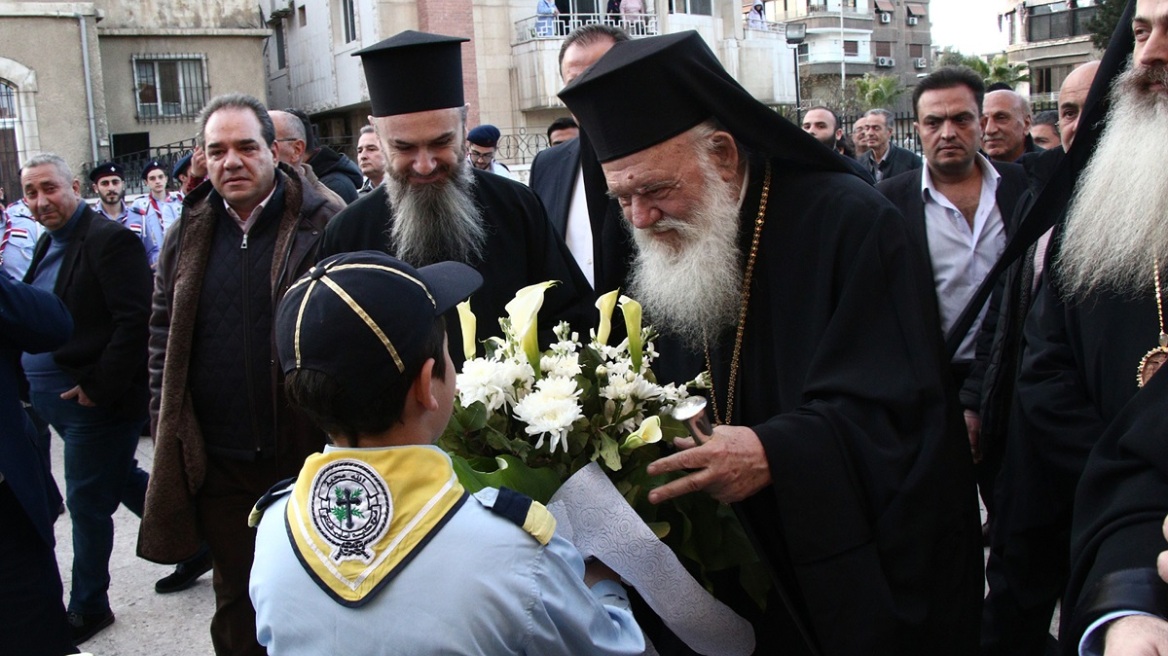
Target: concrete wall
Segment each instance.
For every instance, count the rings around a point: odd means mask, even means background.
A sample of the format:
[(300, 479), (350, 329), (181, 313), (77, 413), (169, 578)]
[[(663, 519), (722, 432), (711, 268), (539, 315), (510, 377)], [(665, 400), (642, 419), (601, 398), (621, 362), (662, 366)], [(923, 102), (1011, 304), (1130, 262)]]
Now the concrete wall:
[(217, 95), (235, 92), (246, 93), (264, 100), (266, 92), (263, 63), (263, 40), (257, 37), (208, 36), (185, 38), (165, 36), (137, 36), (123, 37), (103, 36), (101, 40), (102, 64), (106, 89), (106, 110), (110, 134), (141, 132), (150, 132), (150, 146), (154, 147), (192, 138), (197, 130), (194, 117), (161, 121), (139, 121), (136, 117), (136, 104), (132, 58), (136, 55), (179, 53), (206, 56), (204, 73), (209, 83), (208, 100)]
[[(58, 153), (74, 166), (92, 160), (92, 142), (105, 138), (103, 83), (93, 5), (86, 3), (34, 3), (0, 3), (0, 22), (4, 28), (4, 38), (0, 40), (0, 72), (17, 90), (21, 114), (18, 137), (18, 156), (22, 161), (35, 153), (49, 151)], [(80, 23), (77, 13), (85, 17), (95, 114), (91, 133), (86, 95)], [(37, 16), (36, 13), (57, 13), (57, 16)], [(6, 78), (21, 76), (22, 80)]]
[(106, 15), (100, 27), (107, 29), (112, 28), (139, 28), (144, 29), (167, 28), (181, 28), (189, 31), (193, 30), (260, 27), (257, 3), (251, 0), (96, 0), (97, 8)]

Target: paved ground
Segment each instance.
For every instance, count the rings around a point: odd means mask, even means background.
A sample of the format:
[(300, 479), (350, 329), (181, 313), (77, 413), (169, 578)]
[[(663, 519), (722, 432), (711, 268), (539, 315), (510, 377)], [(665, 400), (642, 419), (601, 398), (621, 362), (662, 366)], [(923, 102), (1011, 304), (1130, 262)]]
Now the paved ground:
[[(135, 549), (138, 532), (138, 518), (121, 506), (115, 515), (115, 544), (110, 566), (111, 574), (110, 601), (117, 620), (113, 625), (79, 647), (95, 656), (140, 656), (164, 654), (171, 656), (203, 656), (213, 653), (208, 631), (214, 603), (210, 574), (204, 575), (190, 590), (166, 595), (155, 594), (153, 587), (156, 580), (172, 572), (174, 567), (158, 565), (136, 558)], [(56, 522), (57, 553), (67, 601), (70, 584), (72, 556), (71, 525), (67, 513)], [(53, 474), (64, 491), (62, 445), (58, 438), (53, 439)], [(139, 444), (137, 456), (141, 467), (149, 471), (153, 457), (152, 442), (145, 437)]]
[[(155, 594), (153, 587), (155, 581), (173, 571), (172, 567), (158, 565), (136, 558), (135, 548), (138, 531), (138, 518), (121, 506), (115, 515), (115, 542), (111, 565), (111, 606), (116, 616), (115, 624), (80, 646), (84, 651), (95, 656), (200, 656), (213, 654), (208, 627), (215, 606), (210, 574), (204, 575), (190, 590), (166, 595)], [(65, 514), (56, 522), (57, 552), (67, 599), (71, 576), (70, 569), (72, 558), (71, 526)], [(152, 443), (149, 438), (142, 438), (136, 453), (140, 466), (149, 472), (153, 459)], [(53, 474), (64, 491), (62, 450), (59, 438), (53, 438)], [(1051, 629), (1056, 632), (1058, 615), (1056, 611)]]

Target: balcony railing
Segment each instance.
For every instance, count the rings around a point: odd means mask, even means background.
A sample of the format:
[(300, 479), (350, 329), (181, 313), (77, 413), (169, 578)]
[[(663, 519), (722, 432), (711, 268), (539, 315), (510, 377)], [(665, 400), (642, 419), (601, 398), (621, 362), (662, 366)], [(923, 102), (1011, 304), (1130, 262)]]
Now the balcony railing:
[(563, 39), (574, 29), (587, 24), (606, 24), (622, 28), (633, 37), (654, 36), (660, 34), (657, 14), (597, 14), (593, 13), (563, 14), (556, 16), (535, 16), (515, 22), (515, 44), (546, 39)]
[[(829, 10), (826, 6), (820, 5), (812, 5), (805, 8), (800, 8), (785, 12), (777, 12), (776, 17), (780, 23), (795, 20), (805, 19), (811, 17), (828, 17), (833, 16), (838, 17), (840, 13), (839, 8), (833, 8)], [(843, 14), (844, 18), (862, 18), (873, 19), (873, 15), (866, 10), (862, 11), (852, 7), (843, 7)]]
[(751, 21), (748, 16), (745, 23), (746, 30), (779, 34), (784, 36), (786, 32), (786, 26), (782, 23), (766, 21)]
[(1093, 34), (1087, 25), (1096, 14), (1098, 7), (1093, 6), (1042, 14), (1031, 14), (1027, 19), (1027, 40), (1031, 43)]

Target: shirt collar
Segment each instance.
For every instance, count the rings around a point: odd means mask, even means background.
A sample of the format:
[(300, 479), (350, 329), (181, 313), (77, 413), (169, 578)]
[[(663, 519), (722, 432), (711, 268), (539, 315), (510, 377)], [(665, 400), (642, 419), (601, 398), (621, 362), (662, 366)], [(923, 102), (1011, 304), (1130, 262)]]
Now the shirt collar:
[[(993, 193), (996, 194), (1001, 175), (981, 153), (976, 153), (975, 158), (975, 163), (981, 171), (983, 189), (988, 185)], [(922, 167), (921, 190), (922, 201), (927, 203), (931, 196), (941, 195), (933, 183), (928, 162)]]
[(266, 206), (270, 201), (274, 194), (278, 186), (278, 180), (274, 182), (271, 192), (253, 209), (246, 221), (242, 219), (234, 209), (230, 206), (225, 198), (222, 199), (225, 208), (229, 216), (241, 226), (246, 232), (246, 228), (254, 223), (256, 218), (261, 215)]

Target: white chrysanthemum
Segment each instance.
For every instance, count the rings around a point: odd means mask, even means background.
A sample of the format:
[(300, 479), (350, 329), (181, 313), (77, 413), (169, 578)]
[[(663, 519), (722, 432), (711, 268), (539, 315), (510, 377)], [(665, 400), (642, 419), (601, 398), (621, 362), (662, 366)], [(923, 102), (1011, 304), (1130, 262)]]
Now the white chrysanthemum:
[(566, 438), (574, 422), (583, 416), (581, 409), (577, 402), (580, 392), (573, 378), (546, 378), (536, 383), (536, 389), (521, 400), (514, 408), (515, 417), (527, 424), (526, 432), (530, 435), (540, 435), (535, 448), (540, 448), (543, 444), (545, 436), (550, 438), (549, 451), (554, 452), (561, 443), (567, 453), (567, 443)]
[(569, 353), (550, 355), (544, 355), (541, 359), (540, 367), (542, 372), (549, 378), (572, 378), (581, 374), (582, 369), (579, 363), (579, 357), (577, 353), (569, 352)]
[(603, 398), (617, 400), (617, 401), (630, 400), (641, 402), (656, 399), (662, 396), (663, 392), (661, 387), (650, 382), (640, 375), (628, 371), (623, 375), (610, 375), (608, 384), (600, 388), (600, 394)]
[(463, 371), (456, 377), (460, 401), (463, 407), (468, 407), (475, 402), (481, 402), (490, 413), (508, 404), (513, 404), (531, 389), (534, 373), (528, 364), (509, 359), (500, 361), (484, 358), (477, 358), (464, 362)]

